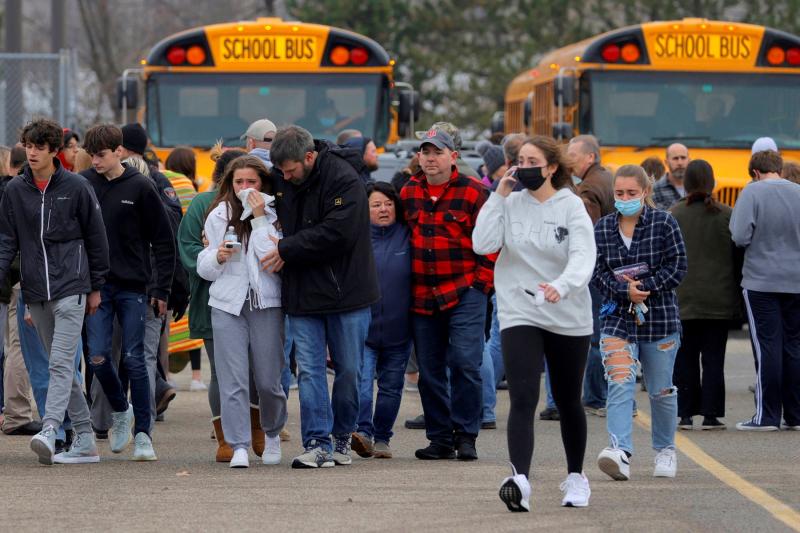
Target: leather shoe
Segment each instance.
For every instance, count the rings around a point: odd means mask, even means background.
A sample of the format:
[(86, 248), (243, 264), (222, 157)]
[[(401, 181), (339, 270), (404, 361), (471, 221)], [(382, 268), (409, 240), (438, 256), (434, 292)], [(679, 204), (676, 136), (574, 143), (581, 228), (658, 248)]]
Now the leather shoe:
[(463, 437), (461, 438), (457, 438), (456, 445), (456, 459), (463, 461), (472, 461), (478, 459), (477, 451), (475, 447), (475, 441), (473, 438)]
[(419, 460), (450, 460), (455, 458), (455, 453), (452, 447), (433, 443), (425, 448), (416, 450), (415, 455)]
[(22, 425), (10, 430), (3, 429), (3, 432), (7, 435), (14, 436), (25, 435), (30, 436), (35, 435), (42, 431), (42, 423), (39, 421), (32, 421)]
[(407, 419), (405, 422), (405, 427), (408, 429), (415, 429), (424, 430), (426, 426), (425, 425), (425, 419), (424, 414), (421, 414), (416, 417), (412, 419)]

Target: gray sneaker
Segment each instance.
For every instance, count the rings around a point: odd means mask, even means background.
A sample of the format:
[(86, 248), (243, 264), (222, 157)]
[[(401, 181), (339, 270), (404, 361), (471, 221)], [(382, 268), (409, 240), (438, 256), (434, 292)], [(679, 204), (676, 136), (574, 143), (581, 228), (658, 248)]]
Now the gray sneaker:
[(46, 465), (52, 465), (55, 451), (56, 429), (51, 425), (47, 425), (38, 433), (32, 438), (30, 444), (31, 450), (37, 454), (39, 463)]
[(112, 418), (113, 422), (109, 432), (110, 448), (113, 453), (121, 453), (131, 441), (131, 436), (134, 418), (132, 405), (129, 404), (127, 411), (121, 412), (112, 412)]
[(325, 468), (334, 467), (335, 463), (333, 458), (329, 452), (320, 446), (315, 441), (311, 441), (308, 446), (302, 454), (293, 459), (292, 468), (298, 469), (313, 468)]
[(100, 461), (100, 457), (97, 449), (93, 431), (86, 433), (77, 433), (69, 450), (55, 455), (53, 462), (60, 464), (75, 464), (96, 463)]
[(373, 458), (392, 458), (392, 451), (388, 443), (380, 441), (376, 441), (374, 445), (373, 452)]
[(345, 437), (334, 437), (334, 444), (333, 459), (336, 465), (343, 466), (352, 464), (351, 449), (351, 436), (349, 435)]
[(138, 432), (134, 439), (134, 451), (131, 460), (136, 461), (156, 461), (157, 457), (154, 451), (151, 439), (145, 432)]

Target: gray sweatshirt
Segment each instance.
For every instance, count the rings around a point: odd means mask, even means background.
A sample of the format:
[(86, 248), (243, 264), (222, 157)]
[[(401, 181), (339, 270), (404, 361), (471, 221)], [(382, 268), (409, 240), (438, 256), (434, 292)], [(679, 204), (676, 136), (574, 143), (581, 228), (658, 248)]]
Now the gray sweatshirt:
[(730, 222), (730, 228), (733, 241), (740, 247), (745, 247), (745, 256), (742, 285), (744, 289), (762, 292), (800, 293), (800, 215), (800, 186), (784, 179), (770, 179), (751, 183), (745, 187), (735, 205)]

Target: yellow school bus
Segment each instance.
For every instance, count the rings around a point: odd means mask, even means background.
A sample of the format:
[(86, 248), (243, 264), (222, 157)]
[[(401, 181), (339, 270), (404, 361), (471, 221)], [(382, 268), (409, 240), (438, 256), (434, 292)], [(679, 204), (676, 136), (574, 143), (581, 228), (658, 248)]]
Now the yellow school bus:
[[(342, 129), (353, 128), (373, 139), (379, 147), (394, 142), (407, 126), (391, 103), (394, 95), (393, 61), (378, 43), (362, 35), (334, 27), (268, 18), (204, 26), (169, 36), (155, 45), (139, 69), (129, 69), (120, 80), (118, 102), (122, 108), (138, 108), (137, 116), (144, 125), (159, 156), (163, 160), (173, 147), (183, 145), (195, 147), (198, 164), (198, 175), (203, 181), (201, 189), (207, 188), (213, 166), (207, 150), (220, 138), (226, 147), (245, 145), (240, 138), (252, 121), (267, 117), (277, 125), (297, 124), (306, 128), (317, 138), (334, 139)], [(400, 115), (408, 116), (408, 101), (401, 98)]]
[(505, 101), (505, 131), (553, 135), (565, 140), (580, 133), (593, 133), (601, 143), (603, 164), (613, 169), (623, 164), (638, 164), (651, 155), (664, 159), (666, 147), (676, 141), (688, 146), (691, 158), (709, 160), (715, 171), (718, 198), (732, 206), (749, 178), (747, 170), (752, 142), (762, 136), (772, 137), (785, 157), (800, 160), (800, 37), (757, 25), (695, 19), (644, 23), (605, 33), (548, 53), (537, 66), (520, 74), (508, 85)]

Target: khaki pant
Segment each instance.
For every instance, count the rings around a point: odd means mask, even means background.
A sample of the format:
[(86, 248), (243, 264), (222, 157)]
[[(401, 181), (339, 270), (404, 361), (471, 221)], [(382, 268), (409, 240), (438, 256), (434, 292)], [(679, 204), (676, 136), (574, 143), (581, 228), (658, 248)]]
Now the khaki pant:
[(11, 296), (11, 302), (8, 306), (8, 314), (4, 317), (0, 317), (4, 322), (6, 333), (4, 343), (5, 362), (3, 379), (4, 387), (5, 420), (3, 426), (5, 432), (11, 431), (28, 423), (33, 420), (33, 399), (27, 369), (22, 356), (17, 323), (17, 304), (19, 292), (19, 285), (16, 285)]

